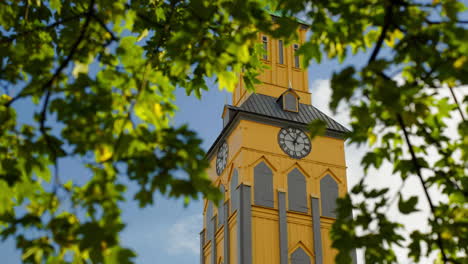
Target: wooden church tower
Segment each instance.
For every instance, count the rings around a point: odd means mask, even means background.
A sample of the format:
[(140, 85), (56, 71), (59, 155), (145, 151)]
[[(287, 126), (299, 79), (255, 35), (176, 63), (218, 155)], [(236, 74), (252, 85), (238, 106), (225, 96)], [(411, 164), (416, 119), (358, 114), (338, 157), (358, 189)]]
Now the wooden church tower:
[[(344, 143), (344, 135), (348, 130), (313, 106), (308, 88), (307, 71), (300, 68), (300, 58), (294, 54), (306, 37), (306, 26), (299, 26), (299, 42), (286, 46), (283, 41), (264, 35), (257, 36), (267, 52), (262, 61), (270, 67), (259, 77), (264, 83), (257, 86), (255, 94), (247, 92), (240, 81), (234, 92), (232, 105), (225, 105), (223, 113), (223, 129), (207, 154), (211, 167), (207, 173), (224, 194), (224, 200), (217, 205), (205, 201), (204, 214), (204, 227), (200, 234), (201, 264), (333, 264), (335, 253), (328, 235), (335, 218), (335, 201), (338, 196), (344, 195), (347, 189)], [(327, 122), (326, 134), (311, 141), (306, 131), (307, 125), (316, 118)]]

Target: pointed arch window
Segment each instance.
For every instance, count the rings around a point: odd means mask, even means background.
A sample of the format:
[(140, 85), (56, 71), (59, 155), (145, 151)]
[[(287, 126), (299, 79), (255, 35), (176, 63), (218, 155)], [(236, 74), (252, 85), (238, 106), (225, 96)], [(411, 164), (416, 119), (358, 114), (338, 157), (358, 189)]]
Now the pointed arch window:
[(321, 204), (321, 208), (322, 216), (336, 218), (336, 200), (338, 197), (338, 185), (336, 181), (328, 174), (323, 178), (322, 178), (320, 182)]
[(230, 208), (230, 212), (232, 213), (236, 210), (238, 209), (239, 203), (239, 199), (237, 187), (238, 185), (238, 170), (236, 169), (234, 169), (232, 173), (230, 185), (230, 196), (231, 194), (230, 200), (231, 204)]
[(205, 238), (205, 242), (207, 242), (212, 239), (211, 238), (214, 232), (212, 223), (213, 213), (213, 207), (212, 202), (208, 202), (208, 203), (205, 216), (205, 226), (206, 230), (205, 234), (206, 234)]
[(273, 188), (273, 174), (271, 169), (263, 161), (256, 166), (255, 165), (254, 172), (254, 204), (269, 207), (274, 207)]
[(306, 180), (304, 175), (295, 167), (288, 175), (288, 201), (289, 205), (288, 206), (289, 210), (294, 211), (308, 213), (307, 201)]
[(291, 255), (291, 264), (310, 264), (310, 258), (308, 254), (300, 247), (299, 246)]
[(220, 200), (218, 204), (218, 223), (217, 228), (219, 228), (223, 225), (225, 216), (224, 204), (224, 200), (225, 190), (224, 185), (221, 184), (220, 187), (220, 191), (222, 195), (222, 197)]

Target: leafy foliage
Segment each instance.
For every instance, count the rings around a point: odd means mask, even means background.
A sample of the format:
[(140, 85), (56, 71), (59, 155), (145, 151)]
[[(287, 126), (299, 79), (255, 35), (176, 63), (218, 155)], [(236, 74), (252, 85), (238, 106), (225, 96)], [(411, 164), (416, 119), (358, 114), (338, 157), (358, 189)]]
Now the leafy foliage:
[[(219, 199), (219, 191), (212, 185), (205, 172), (208, 165), (198, 136), (186, 126), (176, 127), (170, 122), (176, 110), (174, 93), (177, 87), (200, 98), (202, 91), (208, 89), (207, 80), (215, 77), (221, 88), (231, 91), (236, 84), (238, 73), (244, 70), (244, 81), (251, 90), (261, 65), (255, 43), (258, 30), (291, 39), (295, 35), (281, 27), (273, 27), (273, 20), (260, 0), (225, 1), (183, 0), (158, 1), (96, 0), (83, 1), (67, 0), (0, 1), (0, 84), (4, 88), (0, 97), (0, 232), (1, 238), (15, 237), (25, 263), (132, 263), (135, 253), (120, 246), (118, 234), (124, 227), (119, 204), (126, 196), (126, 183), (132, 182), (138, 187), (133, 197), (143, 207), (153, 204), (153, 194), (158, 191), (170, 197), (182, 197), (187, 203), (201, 194), (211, 200)], [(80, 159), (92, 176), (79, 182), (72, 182), (60, 167), (61, 161), (67, 158)], [(20, 101), (35, 104), (34, 123), (29, 124), (18, 119), (15, 104)]]
[[(297, 25), (291, 17), (305, 11), (305, 17), (311, 21), (309, 39), (300, 49), (306, 66), (311, 59), (319, 63), (326, 57), (343, 61), (353, 53), (369, 53), (369, 61), (362, 67), (350, 66), (334, 74), (332, 81), (332, 109), (343, 103), (351, 108), (352, 130), (348, 140), (354, 144), (369, 144), (370, 150), (361, 161), (364, 169), (379, 168), (386, 162), (393, 164), (394, 173), (404, 181), (410, 177), (416, 177), (425, 191), (424, 197), (408, 197), (397, 190), (395, 195), (389, 189), (373, 189), (362, 181), (352, 189), (352, 194), (339, 200), (338, 217), (332, 229), (333, 245), (338, 248), (337, 263), (349, 263), (349, 250), (362, 247), (367, 263), (396, 263), (395, 246), (408, 247), (408, 257), (417, 261), (433, 252), (439, 252), (438, 261), (445, 263), (466, 263), (468, 252), (467, 208), (468, 124), (465, 118), (468, 97), (458, 100), (452, 90), (468, 82), (468, 22), (461, 17), (467, 6), (455, 0), (416, 1), (400, 0), (287, 1), (283, 0), (192, 0), (150, 1), (96, 0), (82, 1), (62, 0), (40, 1), (27, 0), (0, 2), (0, 83), (4, 90), (0, 97), (0, 233), (3, 238), (14, 236), (26, 263), (132, 263), (135, 253), (120, 246), (118, 235), (125, 225), (121, 222), (119, 205), (126, 191), (124, 180), (130, 180), (139, 186), (134, 197), (142, 207), (151, 205), (155, 190), (174, 197), (197, 198), (199, 193), (214, 201), (219, 195), (204, 173), (207, 166), (199, 137), (186, 126), (174, 127), (170, 121), (176, 110), (174, 92), (177, 86), (198, 97), (207, 89), (206, 78), (215, 78), (223, 89), (232, 90), (236, 82), (236, 73), (244, 70), (244, 81), (251, 90), (262, 67), (259, 58), (260, 49), (253, 44), (259, 30), (276, 38), (292, 39)], [(431, 212), (428, 231), (414, 231), (406, 238), (403, 224), (389, 220), (385, 215), (396, 200), (401, 213), (413, 214), (423, 199), (429, 203)], [(69, 181), (59, 170), (60, 161), (69, 157), (79, 157), (93, 177), (83, 183)], [(35, 104), (34, 124), (20, 123), (14, 106), (20, 100)], [(436, 203), (428, 192), (429, 188), (438, 189), (447, 199)], [(456, 136), (448, 136), (447, 120), (455, 120), (458, 126)], [(265, 6), (275, 7), (283, 16), (273, 21)], [(311, 124), (316, 134), (323, 130), (323, 124)], [(364, 202), (353, 202), (351, 198), (359, 195), (365, 198)], [(441, 91), (450, 91), (451, 101)]]
[[(468, 30), (467, 7), (461, 2), (452, 0), (422, 1), (390, 1), (346, 0), (342, 1), (311, 1), (307, 15), (311, 20), (311, 36), (302, 49), (305, 58), (320, 62), (323, 55), (343, 61), (352, 54), (360, 52), (370, 55), (363, 67), (349, 66), (333, 75), (332, 84), (333, 95), (330, 105), (334, 110), (342, 103), (351, 109), (352, 130), (348, 142), (359, 145), (368, 143), (369, 149), (362, 160), (362, 165), (366, 171), (370, 168), (380, 168), (384, 163), (393, 164), (393, 174), (402, 179), (403, 185), (408, 177), (417, 177), (424, 191), (424, 197), (413, 196), (405, 200), (401, 188), (394, 191), (393, 198), (386, 189), (379, 190), (366, 185), (364, 180), (353, 188), (352, 194), (341, 199), (339, 205), (339, 216), (332, 229), (333, 244), (339, 251), (336, 263), (347, 263), (351, 261), (349, 251), (355, 248), (364, 248), (364, 257), (367, 263), (396, 263), (395, 246), (409, 248), (408, 257), (416, 261), (437, 251), (437, 263), (467, 263), (468, 231), (467, 225), (468, 205), (468, 134), (466, 115), (468, 108), (468, 95), (461, 102), (452, 90), (468, 84)], [(386, 218), (386, 213), (397, 199), (399, 211), (404, 214), (411, 214), (417, 211), (422, 199), (428, 203), (431, 214), (429, 221), (430, 227), (428, 231), (414, 231), (405, 238), (403, 224)], [(442, 201), (438, 202), (427, 189), (442, 193)], [(456, 123), (457, 131), (451, 131), (447, 123)], [(364, 202), (352, 202), (351, 197), (362, 197)], [(286, 8), (296, 4), (283, 2)]]

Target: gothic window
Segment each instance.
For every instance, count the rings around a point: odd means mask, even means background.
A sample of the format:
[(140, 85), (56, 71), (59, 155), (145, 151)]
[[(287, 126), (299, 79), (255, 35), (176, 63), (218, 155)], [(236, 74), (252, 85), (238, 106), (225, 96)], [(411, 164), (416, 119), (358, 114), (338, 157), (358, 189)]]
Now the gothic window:
[(278, 40), (278, 63), (280, 64), (284, 64), (284, 55), (283, 40)]
[(231, 203), (231, 209), (230, 207), (231, 212), (233, 212), (238, 209), (239, 203), (238, 197), (238, 192), (237, 188), (238, 184), (238, 170), (236, 169), (234, 169), (232, 173), (230, 185), (230, 191), (231, 195), (230, 199)]
[(214, 231), (212, 227), (211, 220), (213, 216), (213, 207), (212, 202), (208, 202), (207, 208), (205, 216), (205, 226), (206, 230), (205, 235), (206, 233), (206, 238), (205, 240), (206, 242), (210, 240)]
[(222, 224), (223, 226), (225, 214), (224, 207), (224, 201), (225, 189), (223, 185), (221, 183), (220, 188), (220, 192), (222, 193), (222, 197), (224, 198), (220, 199), (220, 200), (218, 204), (218, 229)]
[(264, 60), (268, 60), (268, 37), (266, 36), (262, 36), (262, 40), (264, 52), (263, 58)]
[(293, 46), (294, 52), (294, 67), (296, 68), (300, 68), (300, 67), (299, 54), (298, 56), (297, 52), (299, 48), (299, 45), (298, 44), (294, 44)]
[(294, 211), (307, 213), (307, 201), (306, 184), (306, 180), (304, 175), (295, 167), (288, 175), (288, 194), (289, 210)]
[(310, 264), (310, 258), (306, 252), (300, 247), (299, 246), (291, 255), (291, 264)]
[(273, 174), (271, 169), (263, 162), (260, 162), (254, 169), (254, 204), (269, 207), (274, 207), (273, 192)]
[(322, 178), (320, 182), (321, 204), (321, 208), (322, 216), (331, 217), (336, 218), (336, 200), (338, 197), (338, 185), (334, 179), (329, 175), (328, 174), (323, 178)]

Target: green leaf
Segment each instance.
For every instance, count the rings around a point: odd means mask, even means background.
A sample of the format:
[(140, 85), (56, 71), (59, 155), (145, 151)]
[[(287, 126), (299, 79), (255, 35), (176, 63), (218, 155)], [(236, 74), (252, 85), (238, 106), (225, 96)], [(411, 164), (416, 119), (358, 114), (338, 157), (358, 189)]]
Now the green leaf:
[(119, 247), (114, 247), (112, 248), (111, 248), (106, 251), (106, 255), (104, 263), (107, 264), (131, 264), (135, 263), (133, 261), (136, 256), (136, 255), (132, 250)]
[(60, 14), (62, 6), (62, 4), (61, 0), (51, 0), (50, 3), (50, 7), (55, 10), (56, 10), (58, 14)]
[(402, 196), (400, 195), (399, 201), (398, 204), (399, 211), (404, 214), (408, 214), (419, 211), (416, 208), (416, 206), (418, 202), (418, 197), (416, 196), (411, 196), (408, 200), (404, 200)]
[(89, 69), (87, 63), (75, 62), (75, 65), (73, 69), (72, 75), (76, 78), (77, 78), (79, 74), (87, 74)]
[(142, 40), (143, 39), (148, 35), (149, 31), (146, 27), (140, 34), (138, 37), (136, 42), (138, 42)]
[(233, 72), (226, 71), (219, 73), (218, 76), (219, 89), (225, 89), (230, 92), (231, 92), (234, 90), (235, 86), (237, 83), (237, 75)]
[(326, 130), (327, 126), (326, 122), (318, 119), (314, 120), (308, 125), (308, 131), (310, 132), (310, 136), (312, 139), (316, 137), (317, 136), (321, 136), (325, 135)]

